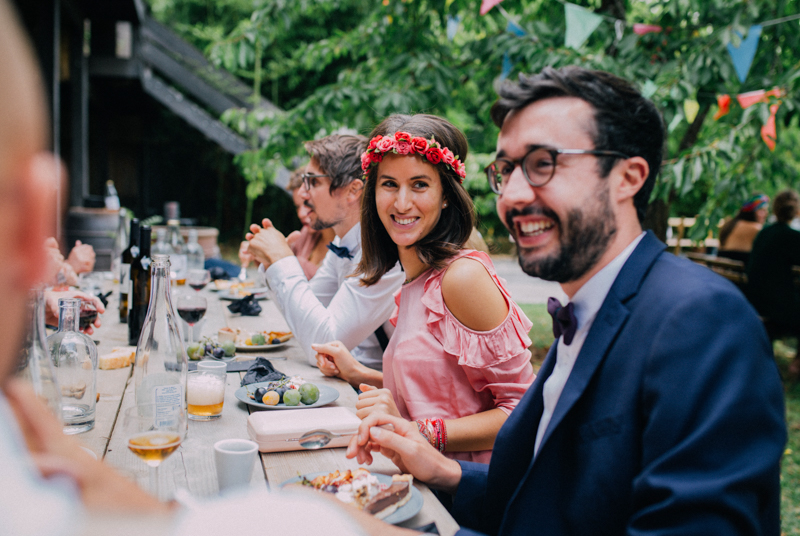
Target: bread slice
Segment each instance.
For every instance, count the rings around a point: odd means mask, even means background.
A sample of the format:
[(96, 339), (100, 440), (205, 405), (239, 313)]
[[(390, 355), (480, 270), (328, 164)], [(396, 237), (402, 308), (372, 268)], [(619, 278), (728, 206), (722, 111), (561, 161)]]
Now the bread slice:
[(136, 347), (127, 346), (125, 347), (113, 347), (111, 352), (100, 356), (99, 359), (99, 368), (103, 370), (108, 370), (122, 368), (129, 366), (133, 363), (135, 359)]

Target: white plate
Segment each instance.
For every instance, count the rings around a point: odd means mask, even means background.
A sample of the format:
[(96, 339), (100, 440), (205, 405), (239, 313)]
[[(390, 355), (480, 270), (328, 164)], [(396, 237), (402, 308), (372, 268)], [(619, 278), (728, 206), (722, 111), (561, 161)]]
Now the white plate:
[(319, 392), (319, 399), (314, 404), (306, 405), (301, 403), (297, 406), (287, 406), (282, 402), (274, 406), (270, 406), (256, 401), (248, 396), (248, 391), (253, 393), (260, 387), (266, 387), (270, 382), (257, 382), (238, 388), (235, 392), (236, 398), (245, 403), (252, 406), (264, 409), (277, 410), (288, 410), (314, 408), (329, 404), (337, 400), (340, 395), (337, 389), (324, 385), (317, 385)]
[[(231, 294), (230, 291), (219, 291), (219, 299), (232, 301), (239, 300), (246, 297), (245, 295), (239, 295), (238, 292), (235, 294)], [(256, 300), (262, 300), (267, 299), (266, 291), (263, 293), (255, 293), (254, 295)], [(246, 292), (249, 294), (254, 294), (248, 289)]]
[[(400, 524), (410, 519), (419, 513), (422, 508), (424, 500), (420, 492), (412, 484), (411, 491), (411, 496), (408, 502), (389, 515), (382, 520), (391, 524)], [(289, 479), (282, 483), (281, 487), (299, 482), (304, 475), (308, 480), (312, 480), (318, 476), (329, 474), (331, 471), (326, 472), (320, 472), (307, 474)], [(392, 480), (391, 476), (378, 473), (371, 473), (383, 484), (391, 485)]]
[(287, 341), (275, 344), (255, 345), (236, 345), (236, 351), (265, 351), (277, 349), (282, 348), (287, 346), (291, 343), (292, 339), (287, 340)]

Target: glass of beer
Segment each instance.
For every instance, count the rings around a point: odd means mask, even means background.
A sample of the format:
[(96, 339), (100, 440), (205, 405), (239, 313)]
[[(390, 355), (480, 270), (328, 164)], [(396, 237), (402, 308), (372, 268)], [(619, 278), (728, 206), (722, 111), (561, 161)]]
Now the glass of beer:
[(189, 419), (203, 421), (218, 419), (222, 413), (226, 382), (226, 369), (206, 369), (188, 372), (187, 395)]
[(186, 429), (186, 414), (181, 406), (161, 406), (154, 404), (139, 404), (126, 410), (123, 415), (123, 428), (129, 450), (144, 461), (150, 468), (150, 492), (160, 499), (159, 478), (158, 472), (161, 464), (178, 449), (185, 435)]

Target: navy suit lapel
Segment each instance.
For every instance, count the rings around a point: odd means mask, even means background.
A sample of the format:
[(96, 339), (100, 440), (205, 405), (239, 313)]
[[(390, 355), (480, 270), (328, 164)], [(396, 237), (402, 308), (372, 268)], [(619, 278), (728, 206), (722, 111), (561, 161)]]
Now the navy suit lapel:
[(610, 290), (594, 321), (563, 390), (541, 443), (539, 451), (543, 449), (551, 435), (583, 393), (600, 364), (610, 349), (615, 338), (626, 322), (630, 312), (624, 304), (636, 294), (652, 264), (665, 247), (649, 230), (626, 262)]

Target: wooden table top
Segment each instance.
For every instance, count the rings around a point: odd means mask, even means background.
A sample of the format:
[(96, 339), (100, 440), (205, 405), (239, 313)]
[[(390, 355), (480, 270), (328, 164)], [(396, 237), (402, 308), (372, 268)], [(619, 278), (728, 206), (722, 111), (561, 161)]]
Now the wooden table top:
[[(160, 479), (162, 496), (171, 496), (178, 488), (184, 488), (197, 498), (213, 497), (219, 492), (213, 454), (213, 444), (221, 439), (236, 438), (248, 439), (247, 418), (252, 411), (264, 411), (238, 401), (234, 395), (244, 373), (228, 373), (222, 418), (212, 421), (189, 421), (188, 434), (179, 450), (162, 464)], [(132, 367), (122, 369), (98, 371), (98, 400), (95, 429), (77, 436), (93, 452), (147, 489), (148, 485), (147, 466), (126, 448), (126, 439), (117, 425), (117, 417), (134, 404)], [(345, 448), (278, 453), (262, 453), (251, 478), (250, 487), (255, 490), (278, 489), (281, 483), (299, 474), (326, 471), (353, 469), (359, 466), (356, 461), (345, 459)], [(290, 376), (297, 375), (318, 385), (326, 385), (337, 389), (341, 396), (331, 405), (349, 408), (354, 414), (357, 395), (350, 385), (340, 379), (324, 377), (316, 367), (311, 367), (293, 338), (290, 345), (271, 351), (237, 353), (237, 359), (248, 359), (260, 356), (278, 358), (273, 361), (275, 368)], [(274, 303), (269, 300), (261, 300), (262, 312), (259, 317), (244, 317), (230, 313), (225, 306), (230, 303), (219, 299), (213, 291), (202, 290), (208, 300), (208, 309), (202, 324), (202, 335), (214, 335), (222, 327), (241, 328), (252, 331), (288, 331), (288, 326)], [(425, 484), (414, 482), (424, 498), (424, 506), (418, 515), (400, 525), (411, 528), (435, 522), (441, 535), (450, 536), (458, 530), (458, 525)], [(98, 342), (98, 355), (110, 352), (112, 347), (127, 345), (127, 325), (118, 321), (117, 295), (114, 291), (106, 313), (101, 316), (102, 325), (92, 337)], [(374, 463), (367, 467), (370, 471), (388, 474), (398, 473), (392, 461), (378, 454)], [(173, 290), (173, 306), (176, 292), (195, 292), (187, 285)]]

